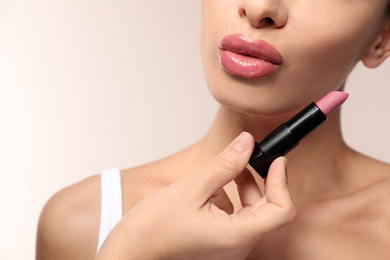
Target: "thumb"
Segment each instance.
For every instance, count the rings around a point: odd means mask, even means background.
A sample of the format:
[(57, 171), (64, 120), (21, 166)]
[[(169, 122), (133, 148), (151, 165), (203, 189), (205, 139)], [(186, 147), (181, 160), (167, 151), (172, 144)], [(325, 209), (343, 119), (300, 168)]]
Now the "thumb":
[(243, 132), (234, 140), (229, 144), (227, 148), (200, 170), (189, 176), (189, 181), (191, 181), (196, 189), (198, 195), (206, 200), (225, 185), (236, 178), (245, 168), (253, 151), (254, 143), (253, 136), (246, 132)]

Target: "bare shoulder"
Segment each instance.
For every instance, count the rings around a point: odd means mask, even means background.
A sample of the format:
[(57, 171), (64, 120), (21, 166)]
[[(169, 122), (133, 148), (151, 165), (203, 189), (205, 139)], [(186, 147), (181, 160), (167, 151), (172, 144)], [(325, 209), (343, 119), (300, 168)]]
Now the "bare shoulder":
[[(54, 259), (93, 259), (96, 253), (98, 241), (100, 222), (101, 198), (101, 188), (100, 175), (95, 175), (61, 190), (51, 197), (42, 210), (38, 225), (37, 244), (37, 260)], [(134, 206), (138, 202), (151, 193), (171, 183), (169, 175), (163, 173), (172, 172), (168, 169), (171, 164), (166, 160), (162, 160), (137, 167), (121, 171), (122, 183), (122, 191), (124, 214)]]
[(389, 185), (390, 177), (390, 164), (382, 161), (377, 160), (355, 151), (351, 151), (351, 156), (347, 156), (348, 159), (344, 168), (348, 169), (348, 173), (351, 180), (354, 180), (355, 183), (358, 183), (358, 187), (363, 190), (368, 189), (374, 186), (376, 187)]
[[(387, 226), (390, 227), (390, 164), (380, 162), (377, 166), (376, 170), (379, 177), (377, 182), (373, 183), (374, 184), (368, 186), (364, 193), (368, 197), (368, 201), (372, 202), (372, 204), (366, 206), (378, 210), (377, 214), (382, 216), (386, 216)], [(390, 229), (388, 234), (390, 234)], [(369, 172), (366, 174), (370, 174)]]
[(101, 199), (100, 184), (100, 176), (96, 175), (63, 189), (51, 197), (42, 210), (38, 225), (37, 246), (37, 259), (93, 259), (97, 249), (100, 215), (100, 203)]
[(165, 158), (165, 159), (137, 167), (128, 169), (122, 171), (122, 182), (123, 204), (124, 214), (137, 204), (138, 202), (152, 193), (174, 182), (180, 177), (178, 173), (180, 168), (176, 163), (172, 163), (171, 158)]
[(390, 222), (390, 164), (368, 157), (364, 155), (358, 154), (355, 160), (353, 171), (359, 180), (362, 187), (356, 191), (351, 197), (357, 198), (363, 205), (367, 207), (367, 212), (373, 212), (378, 213), (378, 216), (382, 216), (387, 215)]
[(344, 220), (345, 226), (356, 229), (355, 238), (356, 240), (360, 241), (360, 248), (366, 248), (361, 252), (370, 256), (369, 259), (390, 259), (390, 249), (388, 246), (390, 243), (390, 165), (386, 163), (376, 161), (372, 164), (371, 171), (367, 171), (367, 175), (371, 175), (375, 176), (374, 181), (358, 192), (348, 200), (350, 209), (344, 216)]
[[(362, 188), (351, 194), (345, 197), (345, 200), (340, 200), (345, 202), (345, 208), (349, 207), (350, 211), (346, 211), (345, 217), (351, 224), (355, 224), (362, 229), (369, 230), (373, 237), (380, 240), (376, 242), (379, 244), (383, 243), (386, 245), (390, 242), (390, 164), (373, 159), (363, 155), (359, 157), (361, 163), (357, 163), (359, 169), (355, 169), (358, 175), (361, 176), (361, 183), (365, 183)], [(385, 246), (387, 254), (390, 258), (390, 250)]]
[[(360, 160), (362, 162), (358, 164), (360, 175), (365, 177), (361, 178), (366, 182), (367, 186), (366, 190), (373, 194), (375, 197), (379, 196), (385, 199), (390, 200), (390, 164), (385, 162), (379, 161), (375, 159), (361, 155)], [(388, 202), (387, 204), (390, 206), (390, 204)]]
[[(37, 260), (52, 259), (93, 259), (96, 253), (98, 240), (100, 220), (101, 198), (101, 190), (100, 175), (95, 175), (62, 190), (55, 194), (47, 203), (42, 211), (40, 218), (38, 227), (37, 248)], [(192, 157), (178, 153), (178, 154), (147, 164), (129, 169), (121, 170), (122, 187), (123, 209), (124, 214), (145, 197), (177, 180), (183, 173), (182, 169), (186, 169), (186, 172), (190, 172), (194, 169), (189, 165)]]

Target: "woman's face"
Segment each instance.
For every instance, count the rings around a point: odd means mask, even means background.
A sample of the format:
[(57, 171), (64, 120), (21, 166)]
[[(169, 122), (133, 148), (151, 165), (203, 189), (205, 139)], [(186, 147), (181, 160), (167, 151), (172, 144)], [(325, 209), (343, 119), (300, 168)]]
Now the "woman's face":
[[(221, 104), (242, 112), (266, 116), (286, 113), (300, 109), (311, 101), (317, 101), (328, 92), (342, 88), (348, 75), (358, 61), (362, 59), (377, 38), (383, 27), (383, 15), (386, 4), (386, 0), (202, 0), (201, 46), (202, 58), (206, 77), (211, 93)], [(268, 42), (281, 54), (281, 63), (277, 65), (257, 59), (247, 59), (238, 55), (238, 62), (235, 55), (226, 54), (219, 48), (221, 41), (227, 42), (230, 37), (237, 43), (238, 36), (225, 37), (233, 34), (242, 34), (245, 39), (235, 47), (228, 47), (235, 51), (248, 53), (246, 42), (261, 40)], [(256, 78), (249, 78), (244, 71), (252, 66), (255, 70), (259, 63), (259, 70), (270, 67), (278, 69), (267, 75), (263, 73), (255, 74)], [(226, 60), (233, 64), (233, 69)], [(265, 44), (259, 43), (260, 48)]]

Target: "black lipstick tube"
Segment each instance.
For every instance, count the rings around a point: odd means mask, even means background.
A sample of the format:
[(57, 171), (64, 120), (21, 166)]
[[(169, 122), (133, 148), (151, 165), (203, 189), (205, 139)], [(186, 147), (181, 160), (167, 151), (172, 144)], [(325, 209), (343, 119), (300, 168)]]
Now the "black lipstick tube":
[(283, 156), (296, 147), (303, 138), (322, 123), (327, 120), (327, 118), (317, 105), (313, 102), (297, 114), (287, 122), (281, 125), (259, 142), (255, 142), (255, 147), (250, 159), (249, 163), (263, 179), (267, 177), (269, 168), (272, 162), (278, 157)]

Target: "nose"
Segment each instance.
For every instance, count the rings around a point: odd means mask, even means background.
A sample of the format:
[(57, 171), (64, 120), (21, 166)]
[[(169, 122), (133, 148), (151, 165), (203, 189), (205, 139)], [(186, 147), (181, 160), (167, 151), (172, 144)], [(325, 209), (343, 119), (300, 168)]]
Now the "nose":
[(241, 17), (245, 17), (253, 28), (265, 28), (263, 27), (279, 28), (283, 27), (287, 22), (288, 18), (288, 14), (285, 6), (281, 2), (281, 0), (241, 0), (238, 6), (238, 12)]

